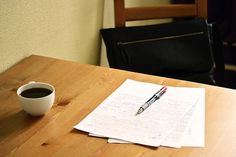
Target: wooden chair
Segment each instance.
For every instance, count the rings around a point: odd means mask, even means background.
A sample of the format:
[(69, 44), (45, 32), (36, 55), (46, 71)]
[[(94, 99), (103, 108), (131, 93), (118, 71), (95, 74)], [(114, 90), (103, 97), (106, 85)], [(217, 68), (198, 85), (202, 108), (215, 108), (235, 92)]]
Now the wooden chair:
[(168, 4), (149, 7), (138, 7), (126, 8), (125, 5), (125, 0), (114, 0), (115, 21), (115, 27), (125, 27), (125, 22), (127, 21), (146, 20), (150, 19), (171, 18), (194, 17), (199, 17), (207, 19), (207, 0), (195, 0), (195, 4)]
[[(197, 0), (192, 4), (161, 4), (157, 6), (135, 7), (131, 7), (127, 8), (125, 5), (125, 0), (114, 0), (115, 22), (115, 28), (116, 26), (117, 30), (112, 29), (110, 31), (109, 29), (101, 31), (108, 51), (108, 49), (115, 52), (107, 54), (110, 66), (114, 68), (119, 68), (127, 70), (131, 70), (122, 65), (123, 66), (116, 66), (113, 61), (113, 60), (116, 56), (115, 54), (118, 52), (114, 49), (118, 48), (116, 44), (113, 44), (116, 42), (115, 35), (118, 32), (119, 35), (119, 31), (123, 32), (125, 30), (121, 30), (126, 27), (126, 22), (132, 21), (145, 20), (157, 19), (170, 18), (200, 18), (207, 19), (207, 0)], [(212, 84), (211, 81), (202, 81), (199, 78), (200, 82), (197, 77), (196, 79), (180, 77), (174, 77), (175, 73), (172, 78), (178, 78), (182, 79), (191, 80), (193, 81), (205, 83)], [(122, 36), (122, 33), (120, 34), (118, 38), (122, 38), (122, 40), (127, 40), (120, 36)], [(208, 52), (205, 48), (204, 52), (205, 52), (209, 55), (210, 47)], [(206, 59), (205, 62), (209, 61), (209, 65), (211, 64), (209, 60)], [(168, 77), (172, 77), (170, 74), (170, 76), (166, 75)], [(123, 56), (118, 56), (117, 55), (118, 58)], [(152, 74), (154, 73), (151, 73), (147, 72), (147, 73)], [(193, 57), (191, 60), (194, 59)], [(132, 70), (135, 71), (137, 70)], [(119, 55), (119, 51), (118, 54)]]

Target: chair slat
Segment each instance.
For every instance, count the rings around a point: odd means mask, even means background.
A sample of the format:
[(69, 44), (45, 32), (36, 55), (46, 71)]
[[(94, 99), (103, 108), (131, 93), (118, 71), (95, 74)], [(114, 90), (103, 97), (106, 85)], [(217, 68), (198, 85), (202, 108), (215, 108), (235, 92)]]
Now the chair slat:
[(195, 4), (169, 4), (147, 7), (136, 7), (126, 8), (125, 5), (125, 0), (114, 0), (115, 20), (115, 27), (125, 27), (125, 23), (126, 21), (145, 20), (154, 19), (167, 18), (188, 17), (201, 17), (206, 19), (207, 17), (207, 0), (195, 0)]
[(173, 17), (171, 18), (180, 17), (193, 17), (197, 16), (197, 14), (196, 5), (190, 4), (181, 5), (177, 4), (173, 5), (169, 4), (171, 5), (161, 5), (154, 7), (145, 7), (127, 8), (125, 10), (125, 20), (128, 21), (140, 20), (155, 19), (164, 18), (168, 18)]

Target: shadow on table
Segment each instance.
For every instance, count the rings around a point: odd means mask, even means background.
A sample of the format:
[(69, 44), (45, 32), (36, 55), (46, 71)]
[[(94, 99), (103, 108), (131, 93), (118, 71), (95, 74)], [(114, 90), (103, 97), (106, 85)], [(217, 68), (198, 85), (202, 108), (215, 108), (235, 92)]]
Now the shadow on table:
[(33, 117), (27, 114), (22, 110), (18, 112), (5, 117), (1, 119), (0, 120), (0, 141), (6, 138), (12, 134), (14, 134), (14, 136), (19, 133), (20, 133), (25, 130), (32, 126), (34, 124), (42, 118), (41, 116), (37, 117)]

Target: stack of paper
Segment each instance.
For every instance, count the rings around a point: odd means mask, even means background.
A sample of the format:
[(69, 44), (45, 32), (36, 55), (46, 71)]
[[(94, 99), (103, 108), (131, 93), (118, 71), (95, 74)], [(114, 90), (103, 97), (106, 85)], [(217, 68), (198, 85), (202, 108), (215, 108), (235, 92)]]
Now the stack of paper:
[(205, 89), (201, 88), (167, 87), (167, 92), (159, 99), (146, 109), (143, 113), (136, 115), (137, 110), (155, 93), (162, 87), (159, 85), (131, 80), (127, 80), (107, 98), (92, 112), (88, 116), (75, 126), (75, 128), (89, 133), (96, 136), (107, 137), (109, 138), (108, 142), (115, 143), (134, 143), (156, 147), (161, 146), (175, 147), (178, 148), (182, 146), (187, 146), (204, 147), (204, 125), (205, 115), (204, 111), (205, 97)]

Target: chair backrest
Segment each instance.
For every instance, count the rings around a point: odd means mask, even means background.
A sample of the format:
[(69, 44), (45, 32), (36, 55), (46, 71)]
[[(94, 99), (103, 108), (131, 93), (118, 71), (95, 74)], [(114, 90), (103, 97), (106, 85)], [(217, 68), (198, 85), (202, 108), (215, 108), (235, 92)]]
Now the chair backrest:
[[(176, 78), (210, 84), (214, 84), (213, 76), (214, 54), (212, 56), (212, 46), (209, 37), (208, 25), (206, 21), (207, 17), (207, 0), (195, 0), (194, 3), (188, 4), (161, 4), (157, 6), (145, 7), (125, 7), (125, 0), (114, 0), (115, 22), (115, 28), (103, 29), (101, 31), (107, 50), (107, 55), (110, 67), (115, 68), (161, 76)], [(126, 22), (131, 21), (157, 19), (162, 19), (165, 18), (195, 18), (190, 20), (164, 24), (141, 26), (126, 27)]]
[(191, 4), (169, 4), (147, 7), (136, 7), (126, 8), (125, 5), (125, 0), (114, 0), (115, 20), (115, 27), (125, 27), (125, 22), (128, 21), (144, 20), (153, 19), (167, 18), (192, 17), (198, 17), (206, 19), (207, 17), (207, 0), (195, 0), (195, 3)]
[[(160, 4), (157, 6), (135, 7), (129, 7), (129, 8), (125, 6), (125, 0), (114, 0), (114, 3), (115, 27), (124, 27), (126, 26), (126, 22), (130, 21), (143, 20), (157, 19), (168, 18), (184, 18), (188, 17), (193, 18), (200, 18), (207, 19), (208, 15), (208, 0), (191, 0), (192, 4), (187, 3), (183, 4), (180, 3), (176, 4)], [(220, 36), (218, 28), (216, 24), (214, 24), (209, 28), (213, 31), (209, 34), (211, 35), (211, 39), (214, 61), (215, 59), (215, 64), (214, 75), (217, 85), (224, 86), (224, 80), (225, 70), (223, 56), (223, 49), (221, 36)]]

